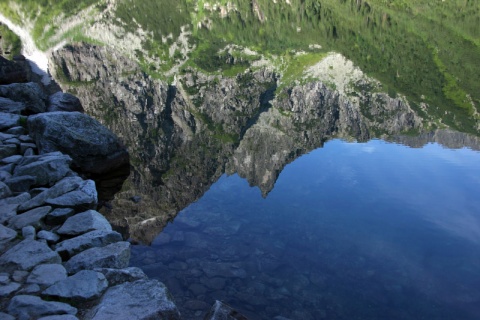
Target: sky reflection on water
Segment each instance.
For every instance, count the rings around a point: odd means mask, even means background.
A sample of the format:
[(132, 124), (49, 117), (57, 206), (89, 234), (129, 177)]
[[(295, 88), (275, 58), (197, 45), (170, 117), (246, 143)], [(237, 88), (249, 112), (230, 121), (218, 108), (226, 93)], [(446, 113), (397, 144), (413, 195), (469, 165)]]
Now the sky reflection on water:
[(334, 140), (298, 159), (286, 167), (267, 198), (263, 199), (259, 190), (236, 175), (221, 177), (200, 200), (180, 212), (174, 222), (167, 226), (150, 247), (133, 246), (132, 265), (143, 267), (149, 276), (158, 278), (168, 285), (185, 318), (202, 318), (201, 309), (219, 299), (231, 304), (252, 319), (272, 319), (277, 316), (295, 319), (480, 319), (480, 191), (480, 153), (468, 149), (448, 150), (437, 144), (430, 144), (418, 149), (376, 140), (365, 143), (350, 143)]

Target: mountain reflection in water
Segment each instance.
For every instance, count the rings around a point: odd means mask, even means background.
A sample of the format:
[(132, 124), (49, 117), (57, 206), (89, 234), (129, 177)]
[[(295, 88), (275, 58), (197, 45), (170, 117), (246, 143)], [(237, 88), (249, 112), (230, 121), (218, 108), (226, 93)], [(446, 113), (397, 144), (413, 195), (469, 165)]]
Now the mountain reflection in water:
[(201, 319), (203, 312), (216, 299), (229, 303), (252, 319), (270, 319), (281, 316), (291, 319), (478, 319), (480, 311), (480, 200), (477, 195), (480, 185), (480, 152), (465, 148), (450, 150), (432, 142), (419, 149), (376, 140), (365, 143), (350, 143), (334, 140), (288, 164), (280, 174), (273, 190), (264, 199), (259, 189), (250, 187), (239, 175), (223, 176), (196, 202), (181, 211), (178, 215), (149, 246), (133, 246), (132, 265), (141, 267), (149, 275), (166, 283), (186, 319)]

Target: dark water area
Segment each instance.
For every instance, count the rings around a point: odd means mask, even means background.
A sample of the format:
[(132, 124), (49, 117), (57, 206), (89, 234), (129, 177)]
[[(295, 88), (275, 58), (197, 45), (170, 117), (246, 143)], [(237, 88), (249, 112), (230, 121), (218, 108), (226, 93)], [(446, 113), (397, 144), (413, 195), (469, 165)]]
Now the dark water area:
[(205, 311), (217, 299), (230, 304), (251, 319), (273, 319), (278, 316), (291, 319), (480, 319), (480, 161), (480, 153), (466, 148), (453, 150), (431, 143), (421, 148), (412, 148), (375, 139), (366, 143), (352, 143), (334, 140), (288, 164), (280, 175), (273, 189), (265, 199), (258, 188), (252, 187), (237, 175), (223, 175), (199, 200), (180, 212), (173, 222), (168, 225), (150, 246), (133, 246), (131, 264), (142, 268), (149, 276), (163, 281), (170, 290), (185, 319), (202, 319)]

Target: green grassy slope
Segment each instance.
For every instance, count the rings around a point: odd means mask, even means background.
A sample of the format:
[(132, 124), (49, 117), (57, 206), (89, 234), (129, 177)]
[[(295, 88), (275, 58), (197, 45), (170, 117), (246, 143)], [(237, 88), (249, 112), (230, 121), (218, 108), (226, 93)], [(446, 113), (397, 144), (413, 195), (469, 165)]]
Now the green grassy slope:
[[(471, 0), (291, 0), (289, 4), (282, 0), (274, 2), (270, 0), (218, 0), (214, 2), (198, 0), (118, 0), (113, 11), (115, 19), (111, 18), (111, 23), (123, 27), (126, 32), (134, 32), (140, 28), (149, 35), (143, 41), (143, 51), (134, 52), (146, 72), (160, 76), (179, 60), (188, 60), (186, 66), (200, 68), (207, 72), (221, 72), (227, 75), (232, 75), (248, 67), (255, 58), (234, 56), (236, 65), (232, 65), (230, 55), (220, 50), (226, 45), (232, 43), (251, 48), (275, 62), (297, 63), (294, 68), (283, 67), (292, 78), (302, 73), (292, 69), (302, 68), (301, 62), (292, 58), (292, 50), (303, 50), (319, 57), (329, 51), (337, 51), (349, 58), (367, 74), (379, 80), (391, 95), (398, 93), (405, 94), (420, 113), (420, 103), (430, 104), (428, 112), (431, 116), (456, 129), (478, 134), (478, 110), (480, 103), (480, 2)], [(82, 9), (95, 4), (99, 13), (107, 7), (107, 1), (80, 0), (42, 1), (16, 0), (14, 7), (11, 0), (0, 0), (0, 11), (19, 21), (18, 6), (35, 24), (33, 34), (39, 45), (44, 48), (59, 26), (50, 24), (54, 17), (74, 15)], [(189, 42), (197, 48), (186, 56), (179, 52), (172, 54), (169, 50), (179, 35), (182, 26), (191, 31)], [(162, 62), (160, 69), (147, 63), (153, 60)], [(322, 49), (310, 49), (312, 44), (321, 45)]]

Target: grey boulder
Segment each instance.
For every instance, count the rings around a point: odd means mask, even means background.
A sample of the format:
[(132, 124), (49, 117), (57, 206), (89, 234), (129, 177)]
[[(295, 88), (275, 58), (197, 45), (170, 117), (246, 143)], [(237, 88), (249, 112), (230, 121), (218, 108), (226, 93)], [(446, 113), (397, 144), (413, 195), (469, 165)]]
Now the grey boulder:
[(16, 270), (22, 270), (29, 271), (39, 264), (52, 263), (61, 263), (61, 259), (59, 255), (48, 247), (45, 243), (29, 239), (26, 239), (11, 248), (0, 257), (0, 270), (7, 272), (12, 272)]
[(20, 123), (20, 119), (21, 117), (20, 115), (8, 113), (0, 112), (0, 130), (3, 131), (16, 126)]
[(127, 282), (133, 282), (138, 280), (147, 279), (147, 275), (140, 268), (134, 267), (130, 267), (122, 269), (102, 268), (98, 268), (94, 270), (104, 274), (108, 281), (110, 286), (121, 284)]
[(66, 269), (69, 274), (73, 274), (84, 269), (92, 270), (96, 268), (117, 268), (119, 269), (128, 267), (130, 256), (130, 243), (126, 242), (116, 242), (118, 243), (111, 244), (104, 247), (97, 247), (86, 250), (74, 256), (64, 264)]
[(76, 237), (69, 239), (63, 241), (57, 244), (54, 251), (58, 252), (63, 259), (67, 259), (81, 252), (94, 247), (102, 247), (116, 242), (123, 241), (122, 236), (118, 232), (106, 230), (94, 230)]
[(110, 224), (103, 215), (94, 210), (90, 210), (77, 214), (67, 219), (63, 225), (57, 231), (58, 234), (63, 235), (74, 236), (86, 233), (95, 230), (102, 230), (111, 231), (112, 229)]
[(129, 164), (129, 159), (128, 152), (115, 135), (97, 121), (87, 115), (77, 112), (51, 112), (49, 113), (39, 114), (28, 118), (28, 127), (31, 135), (35, 141), (40, 153), (46, 153), (56, 151), (61, 151), (71, 156), (75, 165), (85, 172), (96, 174), (106, 173), (118, 168)]
[(83, 270), (64, 280), (58, 282), (43, 291), (42, 295), (55, 298), (72, 299), (72, 300), (81, 301), (89, 300), (100, 297), (100, 295), (108, 288), (108, 282), (104, 275), (101, 273), (90, 270)]
[(7, 98), (1, 97), (0, 98), (0, 112), (15, 114), (19, 114), (26, 108), (24, 104), (21, 102), (17, 102)]
[(18, 163), (14, 170), (13, 175), (14, 177), (30, 175), (36, 177), (36, 185), (53, 185), (58, 181), (65, 177), (69, 173), (71, 172), (70, 167), (72, 160), (69, 156), (58, 152), (53, 152), (35, 156), (28, 156)]
[(84, 180), (77, 176), (72, 177), (68, 177), (64, 178), (56, 183), (53, 187), (45, 189), (31, 199), (23, 202), (18, 209), (22, 211), (37, 207), (43, 205), (49, 199), (55, 198), (78, 188), (82, 184)]
[(21, 102), (25, 105), (25, 109), (29, 114), (41, 113), (46, 111), (46, 106), (45, 102), (47, 98), (43, 90), (37, 83), (30, 82), (28, 83), (18, 83), (7, 85), (0, 86), (0, 97), (4, 97), (17, 102)]
[(84, 110), (80, 101), (77, 97), (71, 94), (59, 91), (49, 96), (48, 102), (49, 102), (47, 109), (48, 113), (49, 112), (61, 111), (72, 112), (76, 111), (84, 113)]
[(73, 307), (68, 304), (59, 302), (45, 301), (40, 298), (36, 296), (26, 295), (17, 295), (11, 299), (7, 309), (8, 313), (14, 316), (19, 320), (26, 320), (37, 319), (44, 316), (52, 315), (56, 315), (69, 314), (74, 315), (77, 313), (77, 309)]
[(96, 208), (98, 201), (98, 195), (96, 189), (94, 180), (87, 180), (82, 182), (78, 189), (71, 191), (56, 198), (46, 200), (46, 203), (54, 207), (59, 208), (73, 208), (77, 211), (92, 209)]
[(43, 207), (39, 207), (15, 216), (9, 219), (8, 223), (8, 227), (16, 230), (20, 230), (27, 226), (32, 226), (37, 229), (41, 228), (43, 224), (43, 218), (53, 209), (49, 206), (45, 206)]
[(30, 284), (35, 284), (46, 287), (54, 284), (59, 281), (65, 280), (67, 277), (67, 273), (65, 268), (60, 264), (42, 264), (35, 267), (28, 277), (26, 282)]
[(93, 320), (99, 320), (110, 319), (121, 320), (166, 319), (175, 320), (180, 318), (180, 314), (170, 297), (167, 289), (163, 284), (157, 280), (140, 280), (133, 282), (129, 282), (109, 288), (102, 297), (98, 305), (89, 312), (86, 317)]

